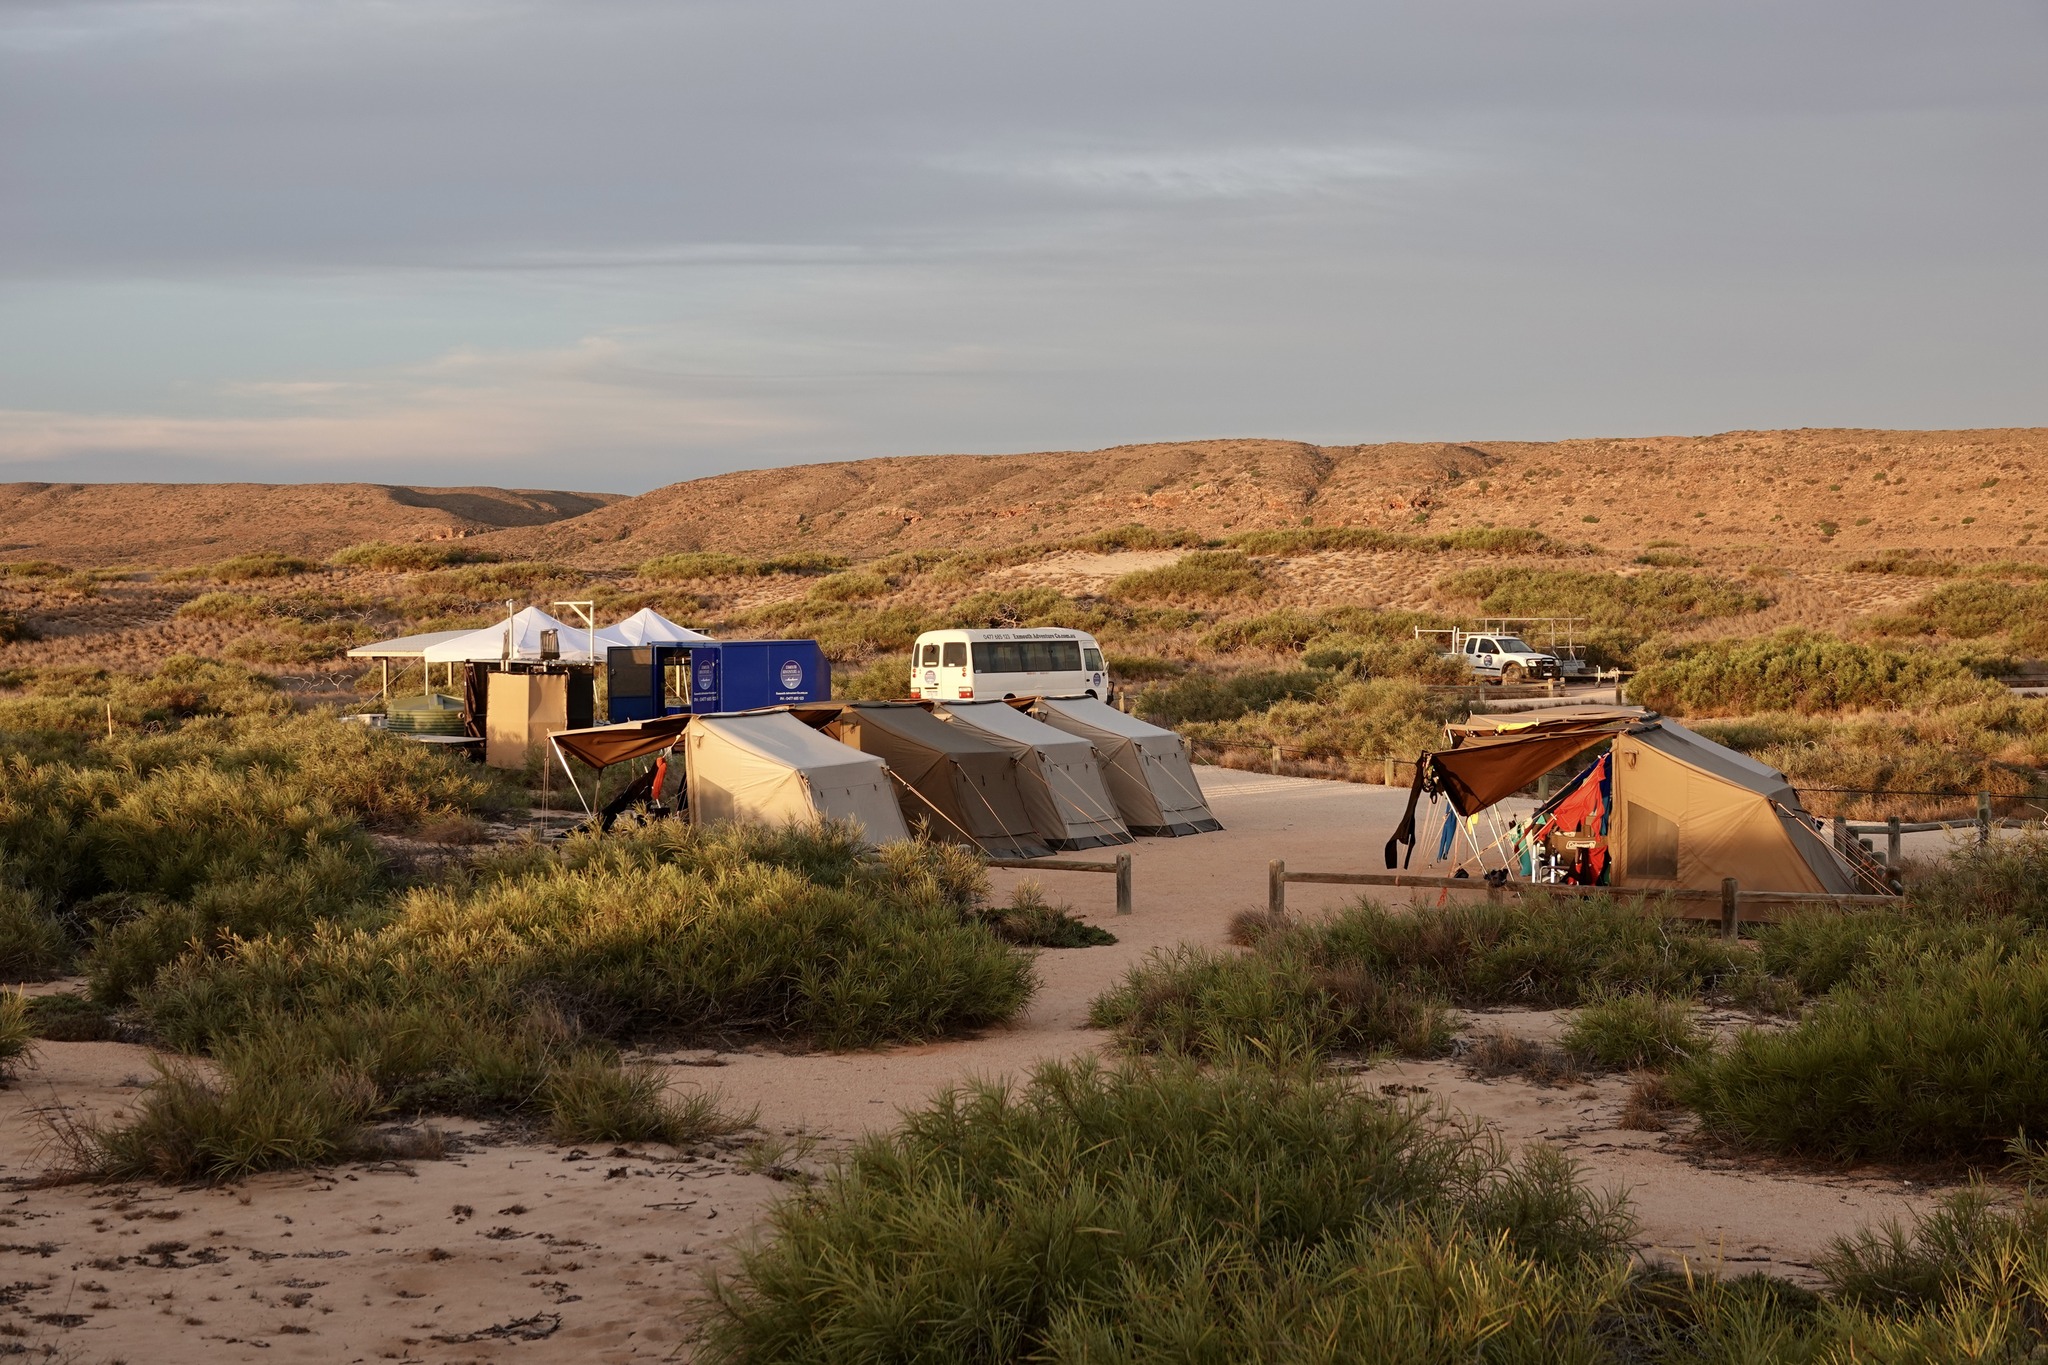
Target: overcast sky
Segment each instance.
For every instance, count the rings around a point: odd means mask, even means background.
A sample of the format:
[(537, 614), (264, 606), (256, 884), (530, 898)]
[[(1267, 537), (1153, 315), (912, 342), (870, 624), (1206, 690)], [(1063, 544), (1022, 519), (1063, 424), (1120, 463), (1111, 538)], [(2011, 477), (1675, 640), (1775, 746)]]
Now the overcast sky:
[(634, 491), (727, 468), (887, 454), (1082, 448), (1145, 440), (1267, 435), (1330, 442), (1681, 433), (1778, 426), (2048, 425), (2048, 0), (1471, 0), (1158, 0), (732, 0), (0, 0), (0, 479), (356, 479)]

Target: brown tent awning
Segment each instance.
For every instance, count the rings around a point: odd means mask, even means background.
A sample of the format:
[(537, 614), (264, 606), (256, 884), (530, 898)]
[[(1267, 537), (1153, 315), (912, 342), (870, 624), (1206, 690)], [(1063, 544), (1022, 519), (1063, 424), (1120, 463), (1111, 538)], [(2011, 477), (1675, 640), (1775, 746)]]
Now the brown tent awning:
[(691, 721), (690, 715), (677, 715), (556, 733), (552, 738), (562, 751), (600, 770), (618, 763), (660, 752), (673, 746)]
[(1538, 777), (1583, 752), (1614, 738), (1612, 729), (1531, 736), (1510, 742), (1474, 745), (1431, 754), (1428, 759), (1454, 809), (1462, 816), (1469, 816), (1518, 791)]

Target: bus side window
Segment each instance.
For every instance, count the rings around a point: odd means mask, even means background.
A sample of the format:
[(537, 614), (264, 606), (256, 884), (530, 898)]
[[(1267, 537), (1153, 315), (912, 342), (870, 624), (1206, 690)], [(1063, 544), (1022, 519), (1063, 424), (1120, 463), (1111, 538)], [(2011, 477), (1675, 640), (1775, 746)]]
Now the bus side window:
[(943, 645), (943, 666), (951, 668), (965, 668), (967, 664), (967, 645), (963, 642), (948, 642)]
[(935, 644), (925, 644), (922, 649), (922, 658), (921, 667), (937, 667), (939, 660), (939, 646)]

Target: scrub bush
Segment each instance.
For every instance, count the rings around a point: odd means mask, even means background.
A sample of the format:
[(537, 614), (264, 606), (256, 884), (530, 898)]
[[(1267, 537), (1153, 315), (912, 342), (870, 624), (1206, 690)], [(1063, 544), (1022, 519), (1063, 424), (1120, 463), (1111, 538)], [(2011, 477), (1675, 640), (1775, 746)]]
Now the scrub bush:
[(1841, 1159), (1987, 1156), (2023, 1133), (2048, 1130), (2048, 1060), (2039, 1043), (2048, 1030), (2048, 951), (2033, 945), (2009, 956), (1992, 949), (1955, 960), (1932, 956), (1878, 959), (1812, 1006), (1793, 1028), (1778, 1033), (1746, 1031), (1721, 1052), (1681, 1069), (1674, 1077), (1674, 1095), (1699, 1113), (1704, 1128), (1751, 1146)]
[(247, 582), (295, 576), (315, 570), (318, 566), (305, 559), (273, 552), (257, 552), (229, 558), (212, 565), (174, 571), (161, 575), (162, 580), (168, 582), (203, 579), (226, 583)]
[(1113, 1070), (1080, 1063), (1047, 1065), (1018, 1090), (985, 1085), (947, 1093), (892, 1134), (867, 1138), (825, 1186), (771, 1214), (776, 1240), (744, 1254), (737, 1278), (720, 1283), (705, 1345), (712, 1361), (1168, 1360), (1554, 1358), (1593, 1341), (1593, 1305), (1622, 1288), (1627, 1220), (1615, 1203), (1580, 1191), (1565, 1160), (1541, 1145), (1514, 1161), (1498, 1145), (1352, 1095), (1336, 1085), (1253, 1070), (1203, 1073), (1183, 1066)]
[(361, 543), (346, 548), (331, 556), (330, 563), (337, 567), (367, 569), (388, 572), (418, 572), (464, 564), (497, 562), (499, 557), (493, 552), (448, 542), (397, 544), (379, 541)]
[(1673, 715), (1743, 715), (1763, 711), (1826, 713), (1859, 708), (1950, 705), (2003, 697), (2004, 688), (1979, 676), (1966, 659), (1925, 650), (1901, 650), (1858, 644), (1794, 628), (1763, 638), (1706, 641), (1644, 664), (1629, 686), (1630, 701)]
[(0, 885), (0, 982), (38, 981), (59, 975), (71, 964), (76, 945), (47, 897), (19, 886)]
[(1693, 1018), (1694, 1005), (1690, 1000), (1639, 993), (1598, 998), (1574, 1014), (1560, 1042), (1566, 1051), (1590, 1065), (1610, 1070), (1663, 1069), (1704, 1052), (1712, 1042)]
[(1652, 569), (1633, 575), (1554, 569), (1483, 567), (1456, 572), (1438, 580), (1436, 589), (1447, 597), (1473, 602), (1485, 614), (1538, 616), (1580, 616), (1638, 642), (1650, 634), (1707, 620), (1758, 612), (1771, 603), (1769, 596), (1715, 576), (1675, 570)]
[(1264, 711), (1278, 702), (1313, 699), (1333, 682), (1329, 673), (1297, 668), (1293, 670), (1252, 670), (1221, 678), (1207, 673), (1191, 673), (1164, 687), (1148, 689), (1137, 697), (1137, 710), (1146, 719), (1165, 726), (1233, 720), (1250, 712)]
[(687, 552), (653, 558), (640, 564), (635, 571), (639, 577), (664, 582), (680, 582), (729, 577), (763, 577), (779, 575), (814, 575), (830, 573), (848, 567), (849, 561), (843, 556), (806, 553), (787, 554), (763, 559), (749, 559), (721, 552)]
[(1113, 596), (1137, 599), (1215, 599), (1259, 596), (1267, 586), (1261, 569), (1241, 552), (1227, 551), (1198, 551), (1184, 556), (1170, 565), (1128, 573), (1115, 580), (1107, 590)]
[(11, 1079), (16, 1068), (32, 1047), (33, 1031), (27, 997), (19, 990), (0, 990), (0, 1085)]
[(1450, 1024), (1445, 1005), (1572, 1005), (1630, 991), (1682, 996), (1732, 985), (1750, 965), (1746, 952), (1691, 926), (1668, 925), (1636, 908), (1576, 897), (1548, 903), (1453, 906), (1424, 913), (1393, 912), (1365, 900), (1322, 921), (1261, 927), (1249, 953), (1186, 948), (1150, 957), (1095, 1003), (1090, 1014), (1095, 1026), (1116, 1030), (1130, 1047), (1211, 1057), (1246, 1050), (1288, 1061), (1381, 1046), (1424, 1056), (1447, 1046)]

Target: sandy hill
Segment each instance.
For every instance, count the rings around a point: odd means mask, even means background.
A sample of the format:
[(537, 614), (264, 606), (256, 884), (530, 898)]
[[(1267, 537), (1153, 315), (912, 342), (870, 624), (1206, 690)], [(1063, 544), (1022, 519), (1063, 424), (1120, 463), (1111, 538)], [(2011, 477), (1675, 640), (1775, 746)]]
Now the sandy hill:
[(424, 488), (370, 484), (73, 484), (19, 483), (0, 485), (0, 557), (51, 559), (74, 566), (185, 566), (261, 549), (321, 557), (350, 544), (379, 539), (411, 542), (460, 538), (513, 527), (531, 527), (585, 514), (618, 500), (618, 495), (486, 488)]
[(1447, 529), (1484, 523), (1528, 526), (1633, 552), (1655, 539), (1708, 548), (1745, 546), (1863, 551), (1886, 546), (1995, 553), (2032, 543), (2048, 500), (2048, 428), (1930, 432), (1827, 430), (1736, 432), (1700, 437), (1329, 446), (1270, 440), (1220, 440), (1018, 455), (901, 457), (742, 472), (675, 484), (566, 519), (490, 534), (485, 543), (506, 554), (572, 559), (594, 568), (626, 566), (656, 554), (706, 548), (753, 554), (802, 548), (861, 557), (902, 549), (1063, 539), (1133, 522), (1208, 534), (1305, 524)]

